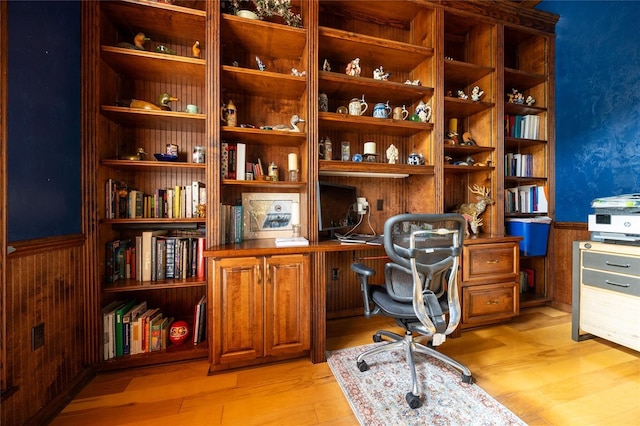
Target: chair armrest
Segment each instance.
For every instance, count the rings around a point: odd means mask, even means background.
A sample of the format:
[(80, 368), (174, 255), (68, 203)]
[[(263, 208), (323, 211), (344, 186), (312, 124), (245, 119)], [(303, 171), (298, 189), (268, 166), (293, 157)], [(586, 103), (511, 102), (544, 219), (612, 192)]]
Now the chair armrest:
[(375, 275), (376, 273), (375, 269), (373, 269), (365, 265), (358, 263), (354, 263), (351, 265), (351, 269), (356, 272), (361, 285), (361, 289), (363, 297), (364, 309), (364, 316), (368, 319), (372, 315), (370, 293), (369, 289), (368, 278)]
[(358, 274), (359, 274), (363, 275), (367, 277), (373, 276), (377, 273), (376, 272), (375, 270), (363, 264), (358, 263), (354, 263), (351, 265), (351, 269)]

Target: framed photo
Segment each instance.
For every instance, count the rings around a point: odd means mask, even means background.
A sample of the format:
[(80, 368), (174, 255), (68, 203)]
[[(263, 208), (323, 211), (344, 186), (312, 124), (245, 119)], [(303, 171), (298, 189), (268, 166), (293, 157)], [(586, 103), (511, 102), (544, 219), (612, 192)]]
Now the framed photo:
[(292, 228), (292, 223), (293, 203), (299, 203), (300, 198), (299, 193), (243, 193), (242, 199), (243, 221), (243, 239), (254, 239), (287, 237), (291, 236)]

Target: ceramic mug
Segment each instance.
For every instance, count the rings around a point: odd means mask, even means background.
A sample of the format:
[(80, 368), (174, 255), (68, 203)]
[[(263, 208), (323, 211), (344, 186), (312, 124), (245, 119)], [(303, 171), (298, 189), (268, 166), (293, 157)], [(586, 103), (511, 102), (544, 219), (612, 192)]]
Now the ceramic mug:
[(354, 98), (349, 102), (348, 110), (350, 115), (359, 116), (363, 115), (366, 111), (368, 107), (368, 105), (364, 99), (363, 95), (362, 99)]
[(373, 111), (373, 117), (376, 118), (388, 118), (391, 113), (391, 108), (388, 104), (382, 103), (378, 103), (374, 106)]
[(197, 105), (189, 104), (186, 107), (186, 112), (192, 114), (196, 114), (200, 111), (199, 110)]
[(398, 120), (406, 120), (409, 114), (409, 112), (404, 106), (402, 107), (395, 107), (393, 110), (393, 119)]

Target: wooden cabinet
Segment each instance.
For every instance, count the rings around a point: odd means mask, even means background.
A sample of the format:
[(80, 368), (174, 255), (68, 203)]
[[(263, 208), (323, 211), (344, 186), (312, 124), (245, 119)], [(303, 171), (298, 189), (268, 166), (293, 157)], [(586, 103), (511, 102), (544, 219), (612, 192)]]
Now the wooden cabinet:
[[(505, 25), (502, 44), (504, 52), (503, 84), (504, 94), (504, 180), (504, 216), (506, 220), (526, 217), (545, 216), (554, 217), (554, 175), (553, 170), (555, 129), (554, 112), (554, 76), (555, 48), (553, 36), (526, 28)], [(533, 285), (520, 295), (523, 307), (547, 303), (553, 295), (548, 287), (549, 269), (547, 256), (521, 256), (522, 267), (534, 275)], [(514, 98), (515, 91), (521, 95)]]
[(519, 286), (518, 282), (519, 274), (519, 264), (518, 239), (504, 239), (482, 241), (472, 240), (467, 242), (463, 248), (462, 261), (462, 280), (461, 284), (462, 298), (462, 329), (507, 320), (519, 314)]
[[(477, 200), (472, 187), (485, 187), (494, 200), (482, 215), (482, 233), (465, 245), (463, 289), (467, 308), (463, 326), (480, 325), (507, 318), (518, 313), (517, 256), (502, 246), (518, 240), (505, 237), (505, 218), (523, 214), (505, 211), (505, 190), (533, 184), (547, 188), (548, 215), (553, 217), (554, 72), (554, 26), (558, 17), (500, 2), (293, 0), (293, 9), (303, 17), (300, 29), (267, 20), (251, 20), (226, 13), (225, 2), (177, 1), (173, 4), (134, 0), (87, 3), (83, 30), (92, 46), (83, 87), (89, 95), (85, 176), (96, 177), (83, 191), (93, 213), (87, 213), (89, 275), (99, 288), (95, 311), (112, 300), (133, 297), (146, 300), (176, 318), (189, 319), (195, 304), (204, 293), (227, 306), (209, 301), (208, 320), (212, 363), (217, 369), (262, 362), (308, 351), (308, 289), (294, 285), (293, 276), (316, 277), (315, 291), (325, 291), (329, 282), (360, 291), (349, 266), (353, 259), (324, 244), (318, 225), (317, 181), (354, 186), (371, 207), (356, 231), (381, 233), (385, 218), (404, 212), (445, 213)], [(106, 241), (136, 237), (143, 230), (164, 228), (205, 232), (209, 254), (215, 259), (215, 277), (141, 282), (123, 280), (114, 285), (104, 285)], [(247, 193), (293, 194), (300, 199), (301, 232), (317, 249), (326, 252), (326, 262), (309, 266), (307, 259), (285, 259), (280, 268), (274, 263), (284, 252), (269, 243), (256, 250), (255, 239), (229, 245), (224, 237), (227, 224), (220, 213), (221, 205), (238, 205)], [(207, 185), (206, 217), (159, 217), (121, 218), (107, 216), (106, 180), (119, 179), (146, 193), (202, 180)], [(223, 144), (246, 144), (246, 163), (262, 163), (264, 173), (271, 162), (279, 168), (277, 180), (225, 175)], [(533, 290), (522, 296), (527, 303), (546, 303), (552, 292), (547, 286), (548, 262), (541, 256), (522, 261), (537, 274)], [(506, 115), (534, 115), (538, 117), (538, 136), (532, 139), (505, 134)], [(432, 114), (428, 121), (373, 117), (372, 112), (378, 102), (414, 113), (421, 103), (430, 106)], [(532, 154), (532, 177), (504, 176), (506, 153)], [(207, 349), (191, 346), (172, 354), (168, 351), (134, 359), (143, 365), (202, 355)], [(129, 108), (130, 99), (156, 102), (162, 92), (180, 99), (169, 103), (171, 111)], [(177, 144), (181, 154), (177, 162), (156, 162), (151, 155), (166, 152), (167, 144)], [(361, 116), (341, 112), (353, 98), (365, 99), (369, 109)], [(533, 106), (506, 101), (513, 87), (537, 99)], [(139, 31), (150, 38), (144, 50), (124, 48)], [(354, 161), (369, 141), (376, 144), (372, 161)], [(190, 154), (197, 145), (206, 148), (206, 164), (192, 163)], [(298, 180), (288, 180), (288, 155), (297, 155)], [(221, 120), (228, 102), (235, 104), (236, 126)], [(290, 122), (294, 114), (303, 120), (291, 132), (273, 129)], [(481, 269), (487, 253), (498, 256), (498, 268)], [(328, 139), (333, 142), (333, 156), (324, 158), (320, 144)], [(361, 74), (347, 75), (346, 66), (357, 57)], [(342, 312), (356, 312), (362, 299), (354, 296), (352, 305), (339, 307)], [(386, 153), (391, 144), (398, 150), (398, 161), (390, 163)], [(142, 161), (126, 159), (140, 149), (149, 155)], [(423, 164), (409, 164), (412, 153), (422, 155)], [(193, 57), (191, 48), (200, 40), (201, 57)], [(328, 110), (320, 110), (319, 97), (327, 95)], [(198, 104), (199, 113), (185, 113), (187, 104)], [(478, 99), (470, 98), (476, 85), (484, 94)], [(380, 66), (389, 76), (377, 79)], [(176, 55), (155, 51), (160, 45)], [(293, 306), (293, 295), (306, 302)], [(303, 272), (288, 267), (304, 263)], [(343, 161), (342, 144), (350, 146)], [(508, 270), (501, 270), (502, 262), (511, 262)], [(97, 340), (102, 331), (92, 326)], [(292, 328), (296, 320), (304, 329)]]
[(214, 306), (212, 318), (213, 354), (211, 372), (294, 357), (308, 355), (310, 347), (310, 308), (309, 255), (298, 254), (261, 257), (251, 257), (212, 259), (210, 265), (211, 292), (209, 298)]
[[(95, 278), (100, 288), (99, 305), (104, 306), (113, 300), (147, 302), (148, 308), (159, 308), (165, 318), (184, 320), (193, 328), (195, 305), (206, 292), (206, 275), (187, 272), (176, 278), (143, 278), (133, 259), (141, 259), (144, 252), (136, 240), (144, 231), (161, 230), (181, 238), (205, 238), (206, 217), (196, 217), (185, 204), (184, 212), (169, 212), (160, 194), (170, 189), (192, 187), (194, 182), (206, 183), (206, 164), (192, 162), (192, 152), (196, 146), (207, 147), (206, 126), (209, 99), (205, 94), (207, 65), (203, 48), (200, 57), (193, 57), (192, 46), (197, 40), (206, 46), (206, 12), (204, 3), (186, 3), (187, 7), (149, 2), (126, 1), (100, 2), (90, 6), (100, 17), (100, 27), (96, 39), (94, 68), (89, 71), (98, 83), (86, 89), (94, 94), (95, 103), (89, 111), (96, 111), (95, 140), (90, 149), (94, 152), (96, 163), (87, 166), (93, 179), (91, 191), (94, 203), (97, 227), (95, 233)], [(103, 364), (103, 368), (116, 368), (203, 357), (207, 357), (208, 349), (206, 343), (195, 346), (191, 340), (181, 346), (169, 345), (165, 350), (113, 358)], [(117, 240), (121, 246), (130, 245), (126, 252), (121, 248), (120, 263), (126, 263), (127, 271), (114, 280), (106, 277), (111, 257), (106, 243)], [(178, 161), (162, 162), (155, 159), (154, 154), (167, 152), (168, 143), (178, 146)], [(159, 108), (159, 98), (164, 92), (177, 99), (167, 103), (168, 108)], [(148, 38), (141, 46), (135, 44), (134, 37), (141, 32)], [(147, 101), (150, 107), (136, 108), (131, 106), (133, 100)], [(131, 194), (135, 191), (141, 193), (138, 212)], [(185, 113), (188, 103), (199, 106), (198, 113)], [(140, 151), (147, 154), (135, 158)], [(103, 324), (100, 316), (100, 336)]]

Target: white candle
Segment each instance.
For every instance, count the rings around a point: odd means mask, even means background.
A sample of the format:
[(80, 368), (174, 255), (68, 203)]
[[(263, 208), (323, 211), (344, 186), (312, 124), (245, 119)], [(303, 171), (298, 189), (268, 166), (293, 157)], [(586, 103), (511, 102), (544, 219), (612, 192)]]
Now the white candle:
[(370, 154), (375, 154), (376, 152), (376, 143), (374, 142), (365, 142), (364, 147), (364, 153), (365, 155)]
[(289, 153), (288, 156), (288, 170), (290, 171), (294, 170), (298, 170), (298, 164), (297, 155), (294, 153)]
[(297, 201), (292, 203), (291, 212), (291, 223), (292, 225), (296, 225), (300, 224), (300, 205)]

